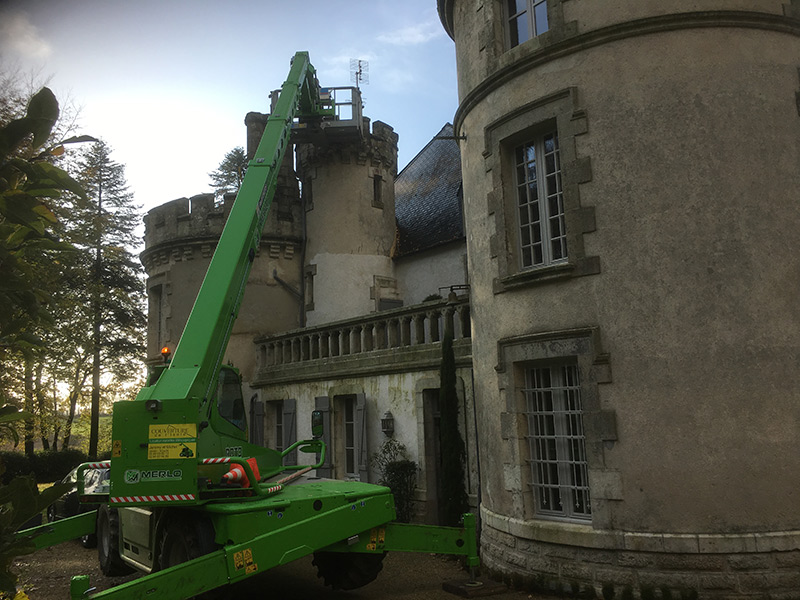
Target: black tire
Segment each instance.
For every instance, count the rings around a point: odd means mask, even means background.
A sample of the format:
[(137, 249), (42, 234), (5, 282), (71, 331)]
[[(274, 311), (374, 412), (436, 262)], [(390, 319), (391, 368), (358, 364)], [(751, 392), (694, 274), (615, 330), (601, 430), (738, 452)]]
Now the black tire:
[(382, 568), (386, 552), (379, 554), (353, 553), (315, 552), (312, 564), (317, 567), (318, 577), (323, 579), (325, 585), (330, 587), (334, 590), (351, 590), (359, 588), (375, 580)]
[(101, 570), (105, 576), (119, 576), (131, 573), (135, 570), (125, 563), (120, 556), (119, 552), (120, 540), (119, 511), (104, 504), (98, 508), (97, 517), (96, 535), (99, 561)]
[[(167, 514), (167, 522), (161, 540), (158, 559), (159, 569), (164, 569), (205, 555), (217, 549), (214, 539), (214, 531), (209, 521), (201, 517), (197, 518), (172, 518)], [(218, 600), (227, 597), (227, 585), (195, 596), (196, 600)]]

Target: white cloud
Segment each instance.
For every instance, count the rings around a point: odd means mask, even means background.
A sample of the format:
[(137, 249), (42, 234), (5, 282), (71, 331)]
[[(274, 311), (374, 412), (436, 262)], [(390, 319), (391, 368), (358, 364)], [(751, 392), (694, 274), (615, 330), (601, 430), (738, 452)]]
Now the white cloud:
[(385, 43), (402, 46), (407, 46), (420, 45), (445, 34), (441, 25), (436, 18), (424, 22), (405, 27), (379, 35), (376, 40)]
[(0, 50), (14, 54), (27, 59), (47, 59), (51, 53), (51, 47), (40, 35), (37, 27), (30, 22), (28, 15), (22, 12), (0, 12)]

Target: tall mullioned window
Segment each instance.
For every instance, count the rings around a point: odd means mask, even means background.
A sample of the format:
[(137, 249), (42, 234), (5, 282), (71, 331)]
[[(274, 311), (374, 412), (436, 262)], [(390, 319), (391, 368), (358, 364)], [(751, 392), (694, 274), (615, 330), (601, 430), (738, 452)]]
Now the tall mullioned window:
[(547, 12), (547, 0), (506, 0), (506, 5), (509, 47), (516, 46), (547, 31), (549, 27)]
[(560, 155), (557, 134), (553, 132), (539, 137), (528, 143), (516, 148), (515, 155), (518, 223), (519, 227), (519, 247), (520, 267), (524, 269), (559, 263), (567, 261), (567, 246), (564, 201), (562, 188)]
[(587, 521), (591, 519), (591, 508), (579, 376), (576, 364), (561, 364), (527, 369), (525, 395), (528, 426), (527, 438), (530, 452), (531, 480), (537, 516), (554, 519)]

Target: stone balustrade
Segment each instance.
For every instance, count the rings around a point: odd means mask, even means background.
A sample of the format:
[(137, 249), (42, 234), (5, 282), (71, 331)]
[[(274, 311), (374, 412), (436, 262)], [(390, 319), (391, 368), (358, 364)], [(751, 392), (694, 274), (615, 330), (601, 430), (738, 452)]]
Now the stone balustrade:
[(360, 317), (313, 327), (308, 327), (287, 332), (283, 334), (266, 336), (255, 340), (258, 350), (258, 370), (262, 372), (291, 365), (299, 366), (306, 362), (324, 360), (328, 362), (385, 351), (408, 349), (412, 350), (442, 341), (446, 329), (452, 328), (454, 340), (468, 339), (471, 335), (469, 299), (465, 296), (450, 301), (440, 300), (371, 314)]

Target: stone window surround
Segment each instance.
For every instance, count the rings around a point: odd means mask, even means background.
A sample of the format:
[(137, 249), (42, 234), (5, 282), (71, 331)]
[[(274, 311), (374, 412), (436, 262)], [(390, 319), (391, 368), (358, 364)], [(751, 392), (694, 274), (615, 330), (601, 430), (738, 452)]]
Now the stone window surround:
[(371, 204), (373, 208), (384, 209), (383, 192), (384, 181), (380, 171), (380, 169), (375, 169), (373, 174), (371, 177), (373, 181), (373, 189), (372, 202)]
[(536, 6), (544, 3), (546, 12), (548, 9), (548, 5), (554, 0), (526, 0), (524, 14), (527, 21), (528, 33), (528, 37), (516, 44), (512, 43), (511, 38), (511, 22), (521, 16), (519, 11), (513, 13), (509, 6), (508, 0), (504, 0), (502, 8), (503, 20), (505, 32), (505, 40), (507, 49), (513, 47), (545, 33), (549, 30), (549, 18), (545, 19), (548, 27), (538, 34), (536, 32), (539, 21), (536, 17)]
[(598, 386), (612, 382), (609, 355), (602, 350), (599, 327), (586, 327), (576, 329), (535, 333), (501, 339), (497, 344), (498, 363), (496, 367), (500, 397), (505, 397), (505, 410), (501, 414), (501, 435), (508, 453), (503, 458), (503, 469), (506, 474), (506, 488), (515, 499), (514, 506), (519, 507), (516, 518), (526, 521), (537, 520), (530, 479), (531, 473), (526, 462), (529, 453), (524, 399), (525, 371), (528, 367), (559, 362), (572, 361), (578, 366), (580, 381), (590, 491), (592, 502), (592, 527), (603, 529), (610, 527), (611, 517), (608, 502), (622, 500), (622, 485), (620, 472), (605, 467), (605, 452), (617, 443), (616, 418), (615, 411), (601, 408)]
[[(149, 276), (146, 285), (147, 291), (148, 313), (147, 325), (148, 331), (147, 356), (146, 360), (162, 363), (163, 358), (160, 352), (162, 347), (170, 346), (173, 352), (175, 343), (169, 336), (169, 324), (171, 317), (171, 300), (169, 296), (172, 294), (172, 273), (169, 269)], [(150, 311), (154, 302), (157, 293), (161, 305), (160, 309), (160, 322), (153, 322)]]
[[(514, 230), (521, 269), (541, 268), (546, 266), (565, 262), (568, 257), (563, 209), (563, 195), (561, 181), (561, 163), (557, 135), (552, 130), (529, 140), (515, 149), (516, 158), (514, 167), (517, 216), (517, 226)], [(532, 165), (530, 159), (531, 151), (534, 156)], [(525, 193), (524, 203), (520, 197)]]
[[(487, 206), (489, 217), (494, 216), (495, 231), (491, 239), (491, 257), (495, 260), (497, 275), (494, 281), (494, 293), (501, 293), (511, 289), (543, 282), (600, 273), (599, 257), (585, 255), (583, 235), (595, 231), (595, 208), (581, 206), (579, 185), (592, 180), (590, 158), (577, 156), (575, 138), (588, 132), (587, 113), (579, 107), (577, 89), (571, 86), (525, 104), (492, 121), (484, 130), (484, 166), (491, 179), (492, 191), (487, 194)], [(517, 236), (516, 193), (514, 173), (514, 151), (517, 146), (544, 132), (556, 129), (560, 145), (568, 256), (567, 263), (524, 269), (519, 268)]]
[[(581, 395), (581, 388), (577, 365), (571, 359), (524, 366), (526, 382), (523, 394), (528, 425), (526, 432), (528, 443), (527, 459), (532, 471), (526, 474), (534, 497), (537, 518), (559, 521), (576, 522), (591, 521), (591, 505), (589, 495)], [(552, 423), (553, 431), (547, 431), (546, 421)], [(551, 399), (549, 403), (543, 400), (548, 395)], [(556, 474), (551, 470), (555, 462)], [(558, 490), (557, 495), (553, 495), (554, 488)]]
[[(577, 22), (566, 22), (564, 16), (563, 3), (569, 0), (547, 0), (547, 11), (548, 29), (537, 36), (531, 31), (528, 39), (512, 47), (510, 41), (509, 18), (506, 0), (495, 0), (500, 6), (496, 7), (498, 14), (502, 15), (503, 33), (502, 53), (523, 46), (530, 50), (535, 50), (576, 34)], [(533, 0), (528, 0), (528, 10), (532, 10)]]
[(304, 286), (304, 305), (306, 311), (313, 311), (315, 307), (314, 300), (314, 278), (317, 273), (317, 264), (308, 264), (304, 270), (304, 279), (305, 277)]

